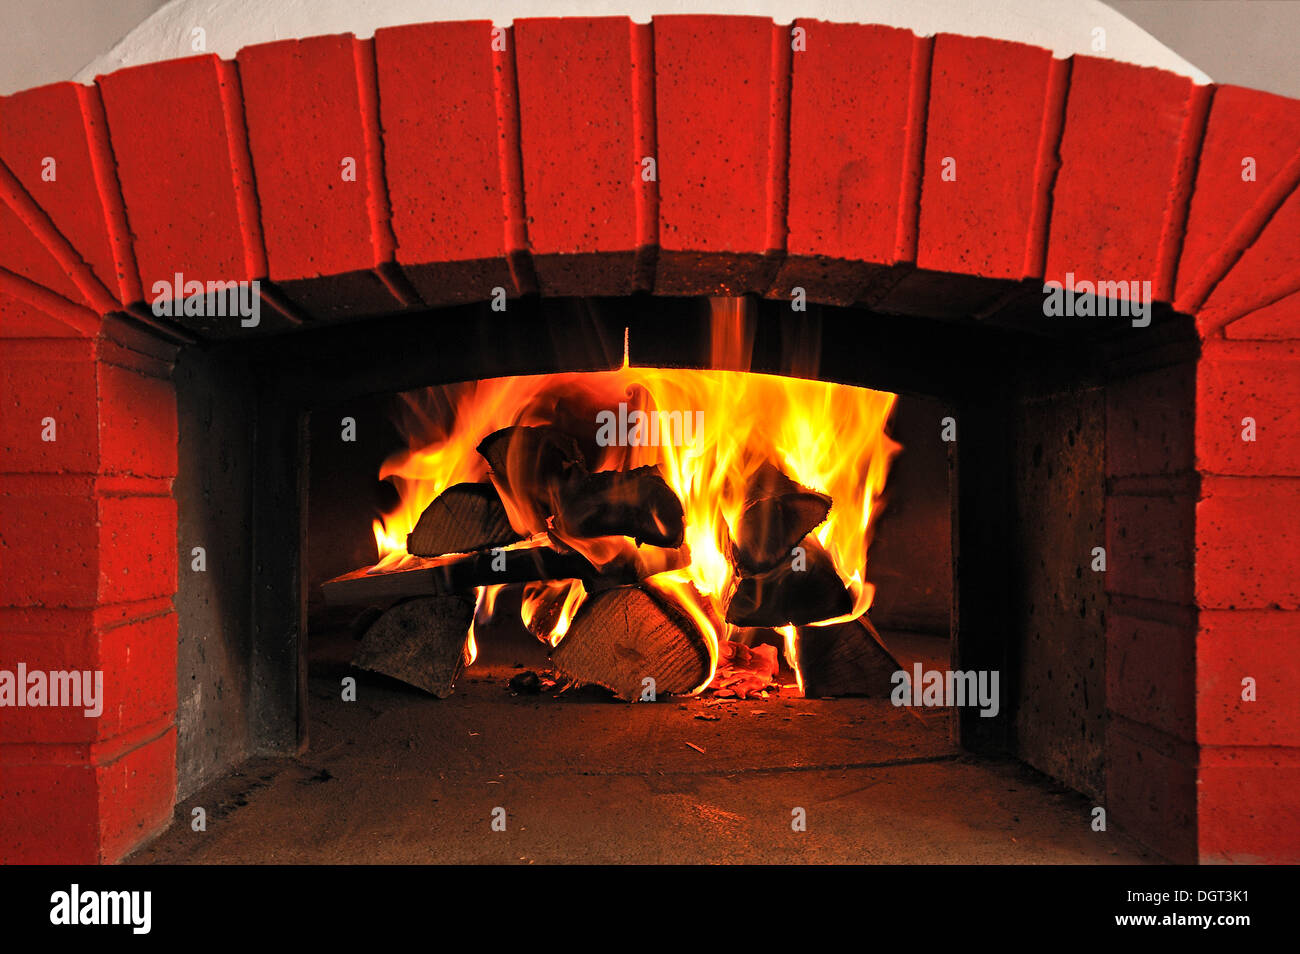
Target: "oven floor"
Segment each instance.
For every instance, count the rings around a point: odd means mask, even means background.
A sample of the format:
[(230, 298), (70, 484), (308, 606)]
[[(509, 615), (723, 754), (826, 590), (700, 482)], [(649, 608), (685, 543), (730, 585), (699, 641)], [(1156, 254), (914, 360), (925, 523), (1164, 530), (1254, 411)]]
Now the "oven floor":
[[(513, 695), (506, 686), (517, 665), (540, 667), (537, 659), (480, 659), (447, 700), (437, 700), (395, 682), (346, 668), (346, 646), (314, 655), (310, 685), (311, 745), (301, 758), (254, 759), (178, 806), (172, 828), (129, 860), (136, 863), (1147, 863), (1160, 860), (1118, 833), (1090, 830), (1092, 802), (1016, 762), (964, 755), (949, 742), (946, 713), (929, 711), (925, 718), (881, 700), (783, 699), (722, 703), (693, 699), (634, 705), (611, 702), (596, 689), (563, 694)], [(358, 676), (358, 702), (341, 702), (340, 678)], [(190, 823), (195, 806), (206, 809), (207, 831), (193, 832)], [(505, 809), (506, 831), (492, 830), (496, 808)], [(795, 808), (804, 809), (806, 831), (792, 830)]]

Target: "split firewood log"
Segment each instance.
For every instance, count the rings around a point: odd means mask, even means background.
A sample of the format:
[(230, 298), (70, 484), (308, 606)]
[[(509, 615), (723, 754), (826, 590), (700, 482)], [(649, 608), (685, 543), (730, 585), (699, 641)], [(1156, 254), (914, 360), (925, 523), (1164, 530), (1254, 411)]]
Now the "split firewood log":
[(826, 519), (832, 504), (831, 497), (802, 486), (792, 480), (771, 463), (764, 462), (751, 477), (746, 486), (745, 503), (731, 542), (733, 562), (744, 575), (755, 575), (771, 569), (788, 559), (791, 549)]
[(457, 484), (447, 488), (426, 507), (407, 539), (407, 551), (413, 555), (431, 557), (454, 553), (466, 553), (503, 545), (519, 540), (520, 536), (511, 526), (498, 492), (490, 482)]
[(620, 535), (633, 538), (636, 542), (671, 548), (679, 546), (684, 539), (684, 514), (682, 502), (663, 478), (657, 466), (648, 465), (625, 471), (601, 471), (571, 485), (562, 502), (556, 521), (557, 528), (564, 534), (573, 537), (593, 537)]
[(393, 606), (375, 621), (366, 632), (353, 659), (353, 666), (388, 676), (422, 689), (442, 699), (450, 695), (463, 666), (465, 644), (475, 609), (475, 599), (461, 596), (435, 596), (411, 599)]
[(797, 631), (796, 653), (805, 697), (854, 695), (888, 699), (894, 688), (893, 676), (901, 667), (885, 647), (878, 634), (865, 615), (852, 621), (824, 626), (800, 626)]
[(587, 479), (585, 458), (576, 439), (557, 428), (550, 426), (520, 426), (502, 428), (485, 437), (476, 448), (490, 466), (492, 482), (500, 494), (515, 530), (527, 536), (546, 531), (548, 519), (556, 513), (559, 502), (573, 485)]
[(837, 573), (831, 557), (811, 533), (800, 541), (796, 552), (774, 567), (757, 575), (740, 577), (727, 609), (726, 621), (740, 627), (774, 627), (812, 623), (847, 614), (853, 608), (852, 596)]
[(650, 678), (656, 694), (687, 694), (701, 686), (708, 676), (711, 663), (705, 638), (688, 614), (658, 592), (636, 587), (621, 587), (590, 595), (580, 608), (567, 633), (552, 653), (552, 664), (576, 682), (601, 685), (622, 699), (633, 701), (641, 698)]
[(690, 564), (689, 547), (670, 549), (647, 546), (635, 547), (621, 537), (615, 539), (625, 548), (598, 569), (583, 555), (559, 544), (500, 547), (467, 554), (454, 554), (437, 557), (411, 557), (383, 570), (373, 567), (359, 569), (321, 583), (323, 598), (328, 605), (364, 605), (420, 596), (466, 594), (481, 586), (509, 583), (575, 579), (584, 581), (589, 591), (632, 584), (647, 577)]

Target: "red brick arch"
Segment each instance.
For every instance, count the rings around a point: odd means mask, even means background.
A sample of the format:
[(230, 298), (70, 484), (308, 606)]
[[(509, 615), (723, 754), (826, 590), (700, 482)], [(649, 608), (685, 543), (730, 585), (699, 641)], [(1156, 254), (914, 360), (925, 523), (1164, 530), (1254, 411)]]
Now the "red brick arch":
[[(1203, 339), (1195, 389), (1179, 412), (1195, 414), (1195, 590), (1180, 598), (1196, 621), (1196, 647), (1181, 647), (1201, 693), (1170, 727), (1142, 719), (1126, 741), (1133, 776), (1159, 775), (1165, 790), (1128, 789), (1130, 801), (1165, 799), (1195, 817), (1194, 843), (1169, 850), (1203, 858), (1300, 858), (1293, 794), (1299, 787), (1300, 450), (1300, 102), (1237, 87), (1205, 87), (1163, 71), (988, 39), (916, 35), (889, 27), (805, 21), (807, 49), (792, 52), (789, 26), (753, 17), (667, 16), (645, 26), (620, 18), (517, 21), (495, 50), (490, 22), (434, 23), (247, 47), (231, 62), (208, 55), (124, 69), (84, 86), (64, 82), (0, 98), (0, 447), (0, 660), (103, 670), (131, 692), (95, 723), (31, 712), (0, 719), (0, 856), (7, 860), (115, 860), (167, 821), (174, 797), (177, 542), (175, 533), (176, 411), (165, 359), (143, 327), (170, 328), (149, 311), (159, 279), (261, 281), (263, 325), (254, 333), (487, 298), (493, 290), (554, 295), (754, 293), (782, 298), (801, 285), (813, 301), (868, 304), (885, 310), (995, 314), (1050, 279), (1151, 281), (1155, 298), (1194, 318)], [(1251, 714), (1230, 703), (1241, 670), (1293, 701)], [(1238, 420), (1252, 410), (1268, 440), (1241, 443)], [(44, 417), (57, 418), (59, 440), (38, 440)]]

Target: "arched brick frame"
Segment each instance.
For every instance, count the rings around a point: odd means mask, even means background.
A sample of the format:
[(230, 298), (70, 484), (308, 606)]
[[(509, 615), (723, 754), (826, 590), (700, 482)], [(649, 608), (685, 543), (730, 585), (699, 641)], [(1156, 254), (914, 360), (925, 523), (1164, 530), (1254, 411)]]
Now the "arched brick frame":
[[(167, 325), (148, 311), (158, 279), (262, 280), (265, 306), (259, 331), (486, 298), (497, 285), (512, 295), (787, 293), (799, 284), (813, 301), (990, 316), (1050, 278), (1151, 280), (1156, 299), (1194, 316), (1203, 342), (1194, 383), (1155, 371), (1133, 384), (1159, 420), (1193, 417), (1194, 445), (1158, 449), (1139, 421), (1109, 443), (1109, 479), (1182, 483), (1186, 505), (1152, 523), (1150, 501), (1116, 492), (1108, 509), (1109, 589), (1168, 603), (1173, 621), (1112, 619), (1107, 634), (1131, 668), (1108, 670), (1108, 803), (1114, 819), (1143, 828), (1154, 845), (1175, 858), (1300, 860), (1295, 792), (1300, 788), (1300, 450), (1300, 192), (1300, 102), (1237, 87), (1199, 87), (1171, 73), (993, 40), (807, 21), (807, 50), (791, 52), (790, 27), (759, 18), (668, 16), (642, 26), (620, 18), (517, 21), (496, 50), (488, 21), (380, 29), (372, 41), (337, 35), (247, 47), (231, 62), (207, 55), (125, 69), (87, 86), (61, 83), (0, 98), (0, 402), (0, 665), (19, 658), (34, 668), (101, 668), (118, 692), (97, 721), (54, 710), (5, 710), (0, 720), (0, 854), (6, 860), (113, 861), (167, 822), (174, 798), (176, 627), (176, 413), (166, 353), (142, 327)], [(1193, 519), (1194, 554), (1140, 531)], [(1259, 679), (1259, 703), (1239, 703), (1241, 674)], [(1260, 440), (1240, 441), (1241, 417), (1256, 418)], [(44, 417), (56, 418), (58, 441), (40, 440)], [(957, 160), (956, 181), (940, 178), (946, 157)], [(339, 175), (344, 158), (355, 159), (355, 182)], [(1255, 160), (1256, 181), (1242, 180), (1244, 158)]]

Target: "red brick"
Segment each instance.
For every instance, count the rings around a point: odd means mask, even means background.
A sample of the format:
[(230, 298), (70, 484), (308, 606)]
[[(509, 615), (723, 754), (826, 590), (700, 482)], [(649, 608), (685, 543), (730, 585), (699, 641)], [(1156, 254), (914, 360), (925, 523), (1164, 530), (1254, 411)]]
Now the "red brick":
[(1045, 279), (1063, 282), (1067, 272), (1074, 272), (1075, 281), (1151, 281), (1153, 297), (1163, 301), (1158, 270), (1166, 221), (1173, 211), (1182, 129), (1194, 86), (1189, 79), (1168, 72), (1085, 56), (1074, 56), (1064, 130), (1059, 151), (1061, 164), (1054, 190)]
[(53, 292), (69, 301), (79, 304), (85, 304), (85, 297), (67, 272), (51, 252), (29, 229), (27, 225), (6, 203), (2, 188), (0, 188), (0, 267)]
[(170, 497), (128, 497), (104, 496), (98, 502), (99, 523), (99, 602), (103, 604), (134, 601), (171, 596), (175, 593), (177, 578), (177, 521), (175, 501)]
[(1225, 326), (1224, 333), (1228, 339), (1269, 340), (1300, 340), (1300, 292), (1283, 297), (1275, 302), (1257, 309)]
[[(1300, 443), (1295, 439), (1300, 432), (1300, 350), (1272, 344), (1225, 344), (1214, 340), (1206, 341), (1197, 374), (1197, 466), (1202, 472), (1226, 475), (1259, 476), (1300, 476)], [(1243, 441), (1243, 419), (1250, 417), (1255, 421), (1255, 440)]]
[(109, 127), (145, 300), (151, 303), (160, 296), (153, 291), (154, 282), (172, 281), (179, 270), (187, 281), (250, 281), (261, 277), (256, 262), (261, 253), (255, 224), (241, 220), (237, 188), (246, 188), (232, 165), (232, 143), (222, 97), (235, 97), (230, 64), (222, 65), (216, 56), (207, 55), (131, 67), (98, 78)]
[(655, 289), (660, 294), (738, 293), (766, 289), (764, 254), (784, 244), (784, 236), (772, 232), (771, 197), (783, 191), (785, 148), (775, 149), (770, 129), (784, 80), (775, 67), (777, 50), (790, 51), (789, 31), (759, 17), (681, 15), (654, 18), (660, 226), (660, 250)]
[(637, 154), (636, 87), (633, 58), (634, 25), (627, 18), (524, 19), (514, 22), (518, 74), (522, 154), (529, 241), (541, 290), (547, 295), (628, 294), (634, 289), (639, 214), (644, 214), (640, 158)]
[(1300, 274), (1300, 242), (1295, 240), (1300, 231), (1300, 190), (1296, 190), (1280, 207), (1254, 242), (1249, 245), (1197, 312), (1197, 324), (1204, 335), (1234, 319), (1238, 318), (1293, 292)]
[[(94, 631), (92, 613), (88, 610), (60, 610), (60, 615), (64, 629), (57, 634), (28, 632), (23, 624), (21, 611), (7, 611), (0, 635), (0, 669), (15, 673), (20, 662), (29, 671), (93, 671), (99, 668), (98, 639)], [(103, 719), (85, 715), (85, 708), (47, 706), (5, 708), (0, 719), (0, 742), (68, 743), (93, 741), (101, 731)]]
[(1281, 479), (1205, 477), (1202, 484), (1202, 496), (1196, 511), (1196, 591), (1198, 604), (1206, 609), (1300, 609), (1300, 479)]
[[(1207, 611), (1200, 614), (1200, 632), (1197, 643), (1198, 738), (1207, 745), (1279, 745), (1300, 746), (1300, 695), (1294, 688), (1300, 681), (1300, 618), (1294, 613), (1275, 611)], [(1256, 682), (1256, 701), (1242, 700), (1242, 679), (1251, 676)]]
[[(96, 470), (98, 454), (97, 413), (95, 390), (96, 369), (88, 344), (49, 350), (50, 358), (42, 359), (28, 347), (0, 340), (0, 469), (9, 473), (39, 472), (88, 473)], [(56, 441), (42, 441), (44, 418), (54, 417)]]
[(35, 605), (81, 607), (95, 605), (98, 562), (96, 538), (97, 504), (88, 493), (0, 493), (0, 562), (6, 569), (0, 576), (0, 606), (31, 606)]
[[(1025, 278), (1026, 251), (1038, 182), (1037, 165), (1051, 59), (1050, 51), (1022, 44), (942, 34), (935, 38), (931, 77), (917, 263), (920, 268), (1008, 279)], [(942, 180), (943, 164), (948, 157), (955, 161), (955, 181)]]
[(397, 261), (425, 301), (433, 305), (487, 299), (495, 285), (515, 290), (507, 257), (523, 246), (507, 245), (490, 20), (384, 28), (376, 31), (375, 45), (379, 90), (379, 107)]
[(99, 431), (102, 474), (129, 474), (138, 476), (175, 477), (177, 470), (177, 418), (175, 389), (170, 381), (136, 373), (108, 363), (100, 363), (99, 368)]
[(1194, 463), (1195, 392), (1196, 368), (1189, 363), (1130, 375), (1107, 385), (1106, 436), (1106, 472), (1108, 476), (1167, 475), (1190, 471)]
[(1197, 858), (1197, 803), (1196, 750), (1194, 745), (1180, 743), (1120, 719), (1111, 719), (1106, 729), (1106, 771), (1108, 823), (1117, 825), (1169, 860), (1178, 863), (1193, 863)]
[(1279, 747), (1222, 749), (1204, 747), (1198, 782), (1198, 820), (1200, 861), (1204, 863), (1251, 863), (1300, 864), (1300, 749)]
[(73, 326), (23, 300), (0, 292), (0, 338), (7, 339), (72, 338), (81, 337), (80, 332)]
[[(1245, 215), (1261, 201), (1294, 153), (1300, 138), (1300, 105), (1294, 100), (1265, 92), (1233, 86), (1219, 86), (1215, 91), (1198, 162), (1195, 190), (1192, 195), (1177, 281), (1179, 298), (1204, 277), (1202, 273), (1211, 260), (1222, 251)], [(1242, 181), (1243, 161), (1247, 156), (1256, 159), (1256, 181)]]
[[(90, 129), (101, 122), (96, 90), (74, 83), (56, 83), (0, 98), (0, 158), (90, 267), (103, 286), (125, 302), (104, 198), (101, 194), (101, 182), (116, 191), (116, 180), (109, 156), (95, 156)], [(55, 180), (45, 181), (43, 163), (47, 156), (55, 160)], [(121, 203), (114, 195), (108, 201)]]
[(176, 730), (170, 727), (161, 735), (131, 749), (121, 756), (97, 765), (99, 858), (100, 863), (111, 864), (167, 827), (172, 816), (176, 793)]
[[(387, 206), (387, 197), (372, 193), (372, 182), (382, 182), (382, 159), (367, 143), (359, 75), (371, 65), (371, 44), (348, 34), (262, 44), (244, 48), (238, 55), (249, 144), (253, 162), (270, 278), (313, 314), (390, 311), (403, 306), (374, 271), (383, 261), (372, 221), (371, 205)], [(343, 181), (344, 157), (354, 160), (355, 181)]]
[(1132, 618), (1120, 615), (1112, 615), (1106, 625), (1106, 696), (1108, 709), (1179, 738), (1194, 741), (1197, 714), (1195, 630), (1189, 614), (1188, 624)]
[[(806, 31), (807, 50), (793, 54), (790, 106), (787, 258), (776, 281), (779, 288), (815, 286), (821, 299), (856, 300), (879, 267), (895, 263), (905, 190), (909, 97), (917, 41), (909, 31), (889, 27), (801, 20), (796, 23)], [(824, 273), (826, 258), (853, 263)]]
[(92, 747), (53, 753), (54, 757), (71, 760), (52, 764), (33, 761), (28, 746), (0, 746), (0, 864), (112, 864), (150, 837), (165, 828), (171, 816), (175, 798), (175, 729), (169, 728), (152, 738), (112, 740)]
[(169, 612), (164, 614), (102, 630), (98, 635), (98, 667), (104, 672), (104, 711), (99, 719), (98, 738), (106, 738), (160, 722), (174, 720), (177, 706), (177, 615)]
[(13, 764), (9, 746), (0, 746), (0, 864), (94, 864), (100, 862), (99, 849), (97, 786), (95, 769), (87, 764)]
[(1193, 601), (1194, 501), (1188, 496), (1128, 496), (1112, 495), (1107, 498), (1106, 508), (1107, 592), (1187, 605)]

